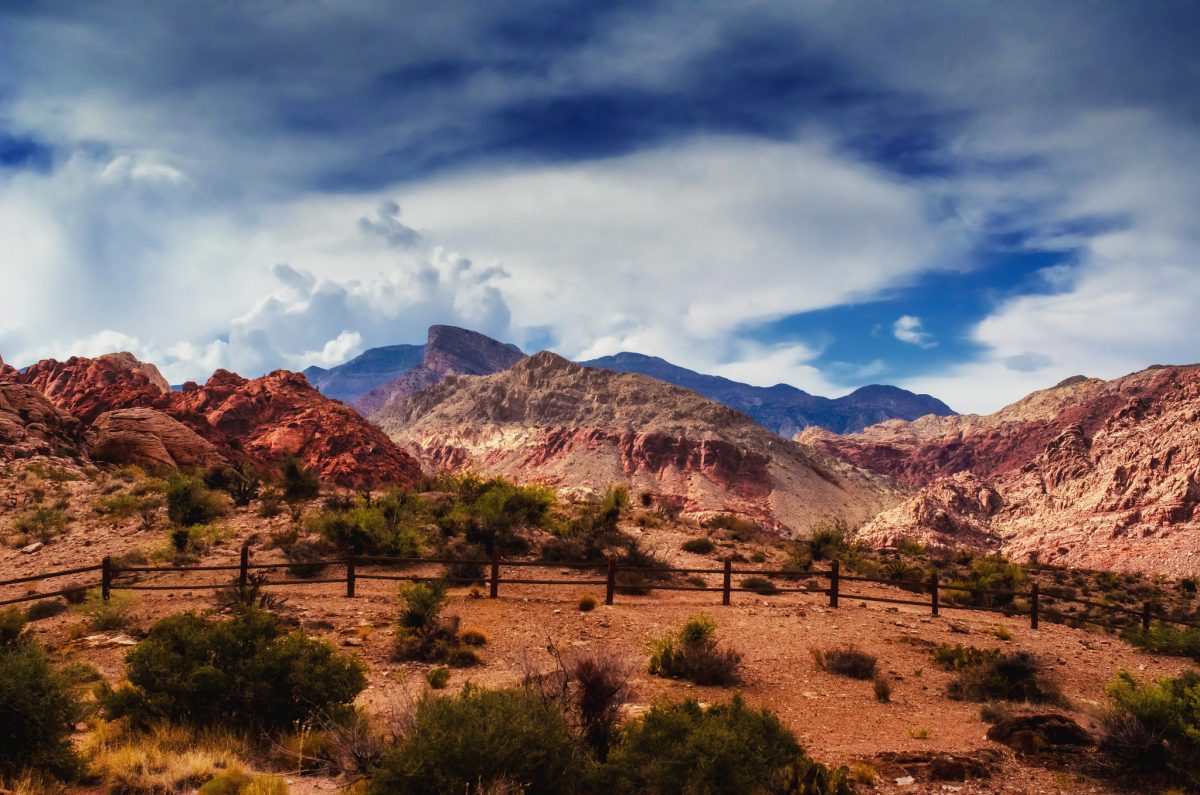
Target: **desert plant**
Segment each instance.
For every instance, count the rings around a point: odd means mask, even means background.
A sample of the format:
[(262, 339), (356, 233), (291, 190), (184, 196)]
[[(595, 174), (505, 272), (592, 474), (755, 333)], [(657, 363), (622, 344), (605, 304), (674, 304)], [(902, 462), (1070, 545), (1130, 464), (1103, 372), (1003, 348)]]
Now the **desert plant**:
[(619, 728), (622, 707), (633, 695), (631, 683), (633, 671), (625, 661), (610, 651), (576, 653), (565, 662), (568, 685), (571, 693), (570, 712), (577, 717), (585, 741), (602, 763), (606, 760)]
[(234, 578), (227, 586), (216, 591), (215, 600), (217, 606), (224, 609), (253, 608), (270, 612), (277, 610), (285, 604), (287, 599), (265, 589), (270, 580), (265, 572), (249, 572), (244, 581), (239, 577)]
[(704, 528), (711, 531), (720, 531), (725, 537), (735, 541), (745, 542), (751, 540), (758, 535), (760, 528), (754, 521), (737, 516), (733, 514), (726, 513), (711, 517), (702, 524)]
[(89, 589), (83, 602), (75, 606), (75, 610), (83, 617), (88, 628), (94, 631), (109, 631), (121, 629), (128, 625), (132, 617), (133, 598), (126, 593), (112, 593), (108, 600), (103, 599), (101, 593), (95, 589)]
[(448, 684), (451, 677), (451, 673), (450, 669), (444, 666), (437, 666), (426, 671), (426, 679), (431, 688), (436, 689), (444, 689)]
[(892, 687), (890, 682), (885, 676), (876, 675), (874, 679), (873, 686), (875, 698), (879, 703), (889, 703), (891, 699)]
[(681, 547), (684, 551), (696, 554), (706, 555), (712, 553), (716, 548), (714, 542), (709, 538), (704, 536), (689, 539), (683, 543)]
[(582, 612), (590, 612), (596, 608), (597, 604), (596, 597), (591, 594), (585, 594), (580, 595), (577, 603), (578, 609)]
[(459, 621), (457, 617), (443, 618), (441, 614), (447, 602), (446, 585), (439, 582), (417, 583), (400, 588), (399, 594), (402, 604), (393, 648), (396, 659), (443, 663), (456, 667), (468, 667), (480, 663), (479, 655), (458, 637)]
[(740, 584), (743, 589), (762, 595), (772, 595), (777, 594), (781, 591), (768, 577), (756, 575), (743, 578)]
[(29, 636), (22, 633), (23, 617), (19, 610), (11, 609), (0, 613), (0, 776), (12, 776), (25, 768), (69, 779), (81, 771), (81, 766), (69, 738), (72, 725), (80, 713), (80, 706), (71, 693), (68, 683), (52, 669), (42, 648)]
[(208, 524), (227, 514), (229, 510), (227, 498), (207, 488), (199, 476), (177, 473), (170, 476), (167, 480), (165, 496), (168, 517), (173, 524), (183, 527)]
[(228, 464), (214, 464), (204, 471), (203, 480), (208, 488), (222, 491), (229, 495), (235, 506), (244, 507), (258, 496), (261, 482), (257, 475), (245, 463), (236, 466)]
[(427, 695), (417, 706), (410, 728), (395, 747), (385, 751), (368, 779), (367, 793), (441, 794), (450, 792), (471, 795), (493, 792), (496, 785), (517, 782), (523, 791), (548, 793), (571, 791), (581, 769), (568, 723), (558, 707), (523, 689), (485, 690), (466, 685), (458, 696), (442, 697)]
[(1044, 666), (1036, 656), (1026, 651), (1004, 652), (998, 649), (981, 649), (956, 645), (942, 644), (932, 649), (934, 661), (945, 669), (957, 672), (958, 676), (951, 684), (948, 693), (953, 699), (973, 701), (1009, 700), (1042, 703), (1057, 703), (1062, 700), (1059, 690), (1049, 679)]
[(322, 561), (326, 546), (322, 540), (305, 538), (298, 539), (284, 549), (284, 554), (288, 561), (288, 573), (297, 578), (311, 578), (317, 576), (325, 569), (327, 564)]
[(56, 508), (48, 507), (36, 507), (20, 516), (13, 525), (13, 529), (17, 532), (35, 538), (44, 543), (49, 541), (64, 530), (68, 522), (68, 518), (64, 511)]
[(1109, 709), (1104, 721), (1105, 727), (1101, 748), (1132, 769), (1144, 772), (1170, 771), (1173, 777), (1192, 786), (1200, 785), (1200, 672), (1186, 671), (1175, 678), (1163, 677), (1140, 683), (1128, 672), (1122, 670), (1108, 686)]
[(280, 515), (283, 511), (282, 495), (277, 488), (269, 487), (261, 490), (259, 500), (258, 517), (270, 519)]
[(141, 505), (141, 500), (134, 495), (124, 492), (121, 492), (97, 499), (96, 510), (99, 514), (115, 519), (127, 519), (137, 513)]
[(648, 648), (650, 654), (649, 673), (657, 676), (686, 679), (702, 685), (728, 685), (738, 682), (741, 656), (737, 651), (720, 647), (715, 638), (716, 624), (706, 616), (699, 614), (691, 617), (678, 631), (649, 641)]
[(991, 724), (999, 723), (1009, 718), (1011, 713), (1008, 707), (1003, 702), (987, 702), (982, 705), (980, 709), (980, 717), (981, 721)]
[(297, 457), (290, 455), (284, 459), (280, 469), (281, 484), (283, 498), (290, 503), (303, 502), (317, 498), (320, 493), (320, 482), (317, 474), (306, 467)]
[(349, 710), (349, 704), (365, 686), (363, 664), (355, 658), (338, 654), (329, 644), (310, 638), (299, 630), (287, 634), (277, 616), (252, 608), (241, 608), (226, 622), (189, 612), (162, 619), (152, 627), (146, 639), (130, 651), (126, 659), (129, 687), (107, 692), (102, 700), (111, 717), (129, 716), (140, 724), (166, 719), (197, 725), (229, 725), (243, 727), (283, 728), (316, 715)]
[(1147, 631), (1137, 627), (1132, 627), (1125, 631), (1124, 636), (1129, 643), (1152, 653), (1187, 657), (1200, 661), (1200, 629), (1189, 627), (1179, 627), (1161, 623), (1152, 625)]
[(422, 547), (422, 537), (403, 515), (396, 515), (388, 510), (386, 503), (380, 502), (369, 504), (361, 500), (346, 510), (333, 510), (325, 509), (307, 519), (309, 532), (321, 537), (338, 549), (357, 553), (409, 557), (419, 554)]
[(33, 603), (28, 606), (25, 611), (25, 616), (27, 620), (32, 622), (41, 620), (58, 615), (66, 611), (67, 607), (66, 603), (57, 599), (45, 599)]
[(829, 673), (861, 680), (870, 680), (875, 677), (877, 664), (876, 657), (853, 646), (845, 646), (836, 648), (813, 648), (811, 652), (818, 667)]

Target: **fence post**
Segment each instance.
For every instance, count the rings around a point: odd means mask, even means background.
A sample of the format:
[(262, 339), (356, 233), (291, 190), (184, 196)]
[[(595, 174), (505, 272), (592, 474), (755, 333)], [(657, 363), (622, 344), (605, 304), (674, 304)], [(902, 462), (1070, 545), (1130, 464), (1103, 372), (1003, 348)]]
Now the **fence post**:
[(493, 546), (491, 561), (490, 580), (490, 590), (489, 594), (490, 598), (494, 599), (498, 597), (499, 576), (500, 566), (500, 556), (498, 546)]
[(616, 559), (610, 556), (608, 559), (608, 566), (606, 584), (606, 590), (605, 605), (612, 605), (614, 596), (616, 575)]
[(356, 585), (356, 567), (355, 552), (352, 546), (347, 550), (346, 565), (346, 594), (347, 598), (354, 598)]
[(731, 587), (732, 561), (727, 559), (724, 563), (722, 599), (722, 604), (726, 606), (730, 605), (731, 597)]
[(249, 550), (249, 544), (247, 543), (241, 547), (240, 556), (239, 581), (239, 587), (244, 590), (247, 586), (248, 582)]
[(931, 592), (931, 606), (932, 616), (937, 617), (939, 614), (939, 576), (936, 571), (931, 574), (930, 586)]
[(101, 574), (101, 592), (102, 600), (106, 602), (110, 600), (110, 596), (112, 577), (112, 564), (111, 557), (106, 556), (102, 559)]
[(1037, 630), (1039, 626), (1039, 584), (1035, 582), (1031, 584), (1030, 599), (1030, 626), (1032, 630)]
[(1148, 601), (1144, 603), (1142, 614), (1142, 627), (1143, 631), (1149, 631), (1151, 622), (1151, 603)]
[(838, 608), (838, 602), (840, 571), (840, 560), (834, 559), (831, 563), (830, 577), (829, 604), (830, 608)]

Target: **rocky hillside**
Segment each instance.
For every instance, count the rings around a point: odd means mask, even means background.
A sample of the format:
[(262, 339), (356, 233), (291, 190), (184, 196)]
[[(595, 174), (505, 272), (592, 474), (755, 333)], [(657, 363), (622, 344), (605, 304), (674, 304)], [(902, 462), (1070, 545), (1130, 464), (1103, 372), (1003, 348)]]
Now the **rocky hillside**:
[(1019, 557), (1031, 555), (1067, 565), (1196, 575), (1200, 566), (1200, 366), (1155, 367), (1107, 382), (1079, 377), (1030, 395), (992, 415), (882, 423), (856, 435), (837, 437), (808, 430), (799, 438), (862, 467), (924, 487), (908, 502), (875, 518), (863, 531), (863, 537), (883, 544), (902, 536), (918, 536), (942, 545), (990, 546)]
[[(348, 402), (364, 416), (369, 416), (388, 404), (431, 387), (450, 374), (473, 375), (486, 375), (507, 369), (525, 356), (516, 346), (499, 342), (482, 334), (453, 326), (434, 325), (429, 328), (427, 342), (421, 349), (422, 355), (421, 361), (393, 378), (361, 393)], [(341, 367), (351, 367), (359, 360), (354, 360)]]
[(52, 453), (119, 464), (130, 463), (157, 469), (199, 466), (222, 460), (242, 461), (273, 468), (285, 454), (295, 454), (326, 481), (351, 488), (386, 483), (412, 483), (420, 474), (419, 465), (373, 426), (345, 406), (321, 395), (299, 374), (279, 371), (251, 380), (220, 370), (203, 386), (190, 382), (174, 393), (153, 365), (142, 363), (126, 352), (93, 358), (73, 357), (67, 361), (43, 360), (21, 372), (9, 368), (0, 373), (0, 437), (5, 456)]
[(761, 425), (778, 434), (789, 438), (807, 428), (816, 426), (837, 433), (854, 433), (876, 423), (895, 418), (910, 420), (927, 415), (947, 416), (955, 414), (946, 404), (929, 395), (917, 394), (892, 386), (882, 385), (865, 386), (848, 395), (834, 399), (812, 395), (785, 383), (763, 388), (716, 376), (703, 374), (675, 365), (660, 358), (629, 352), (622, 353), (588, 361), (581, 364), (617, 371), (640, 373), (690, 390), (743, 412)]
[(540, 480), (565, 489), (601, 489), (612, 483), (631, 483), (634, 492), (648, 491), (677, 501), (687, 511), (699, 514), (733, 511), (782, 530), (801, 530), (831, 513), (859, 522), (897, 501), (898, 494), (891, 483), (796, 443), (776, 437), (740, 413), (687, 390), (645, 376), (579, 366), (546, 351), (517, 363), (510, 370), (485, 377), (448, 377), (434, 387), (384, 408), (372, 417), (392, 437), (432, 468), (467, 465), (487, 474), (504, 474), (523, 481)]

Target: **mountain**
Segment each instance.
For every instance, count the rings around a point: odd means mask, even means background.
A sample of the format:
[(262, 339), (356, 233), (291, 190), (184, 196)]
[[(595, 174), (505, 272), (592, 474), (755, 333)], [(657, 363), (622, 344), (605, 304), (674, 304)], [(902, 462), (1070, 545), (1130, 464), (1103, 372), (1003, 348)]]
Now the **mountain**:
[(1172, 367), (1157, 366), (1110, 381), (1078, 376), (1031, 395), (991, 415), (885, 422), (855, 435), (837, 436), (810, 428), (797, 438), (857, 465), (921, 487), (912, 498), (875, 518), (860, 532), (861, 539), (885, 545), (903, 537), (917, 537), (943, 547), (964, 545), (1076, 566), (1133, 570), (1192, 576), (1200, 573), (1200, 365)]
[(743, 412), (760, 424), (779, 435), (789, 438), (808, 427), (817, 426), (838, 433), (853, 433), (873, 424), (894, 418), (913, 419), (929, 414), (946, 416), (955, 414), (947, 405), (933, 397), (886, 385), (865, 386), (844, 397), (833, 399), (813, 395), (783, 383), (770, 387), (757, 387), (716, 376), (703, 374), (675, 365), (660, 358), (631, 352), (622, 353), (582, 362), (586, 366), (646, 375), (688, 389)]
[[(429, 328), (426, 344), (420, 348), (422, 354), (420, 362), (393, 378), (366, 391), (350, 401), (350, 405), (364, 416), (369, 416), (390, 403), (433, 386), (450, 374), (473, 375), (486, 375), (507, 369), (526, 356), (514, 345), (502, 343), (476, 332), (452, 326), (434, 325)], [(342, 366), (347, 367), (357, 359)]]
[(274, 467), (286, 454), (295, 454), (326, 482), (353, 488), (390, 483), (413, 484), (421, 474), (419, 465), (371, 424), (347, 407), (318, 393), (302, 375), (281, 370), (253, 380), (219, 369), (203, 387), (191, 382), (174, 392), (153, 365), (142, 363), (126, 352), (93, 358), (73, 357), (64, 362), (45, 359), (20, 372), (0, 366), (0, 438), (11, 438), (30, 454), (56, 454), (121, 464), (132, 463), (155, 469), (202, 466), (221, 460), (244, 461), (260, 467)]
[(308, 367), (303, 372), (308, 381), (323, 394), (348, 404), (372, 389), (398, 377), (407, 371), (421, 364), (426, 346), (399, 344), (367, 350), (348, 362), (328, 369), (315, 366)]
[(833, 513), (860, 522), (898, 501), (899, 495), (889, 479), (877, 477), (797, 443), (777, 437), (741, 413), (687, 390), (644, 375), (580, 366), (549, 352), (540, 352), (499, 373), (482, 377), (449, 376), (425, 391), (390, 404), (371, 416), (390, 436), (431, 468), (469, 466), (483, 473), (549, 483), (563, 489), (582, 491), (602, 489), (613, 483), (628, 483), (634, 492), (652, 492), (697, 515), (733, 511), (781, 531), (800, 530)]

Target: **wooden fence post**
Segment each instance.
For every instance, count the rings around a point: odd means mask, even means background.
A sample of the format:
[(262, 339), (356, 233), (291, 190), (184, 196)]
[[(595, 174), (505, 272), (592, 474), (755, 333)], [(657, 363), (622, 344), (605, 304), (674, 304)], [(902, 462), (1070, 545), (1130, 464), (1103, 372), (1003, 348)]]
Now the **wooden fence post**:
[(830, 577), (829, 604), (830, 608), (838, 608), (838, 602), (840, 571), (840, 561), (835, 559), (831, 563)]
[(730, 605), (731, 599), (731, 589), (732, 561), (727, 559), (724, 563), (722, 599), (722, 604), (726, 606)]
[(936, 618), (939, 614), (939, 576), (936, 571), (932, 573), (930, 582), (931, 596), (931, 614)]
[(347, 598), (354, 598), (356, 585), (356, 567), (355, 552), (352, 546), (347, 550), (346, 565), (346, 594)]
[(112, 577), (112, 562), (110, 556), (106, 556), (102, 559), (101, 572), (101, 590), (102, 600), (106, 602), (110, 600), (110, 596)]
[(1142, 627), (1143, 631), (1149, 631), (1151, 622), (1151, 603), (1148, 601), (1144, 603), (1142, 614)]
[(494, 599), (498, 597), (500, 562), (500, 556), (498, 546), (493, 546), (491, 561), (490, 578), (490, 590), (489, 594), (490, 598)]
[(240, 556), (239, 581), (239, 587), (243, 590), (247, 587), (248, 581), (249, 551), (249, 546), (247, 542), (241, 547)]
[(1030, 626), (1032, 630), (1037, 630), (1039, 626), (1039, 584), (1035, 582), (1031, 584), (1030, 599)]
[(605, 605), (612, 605), (615, 591), (616, 569), (616, 559), (610, 556), (608, 560), (608, 566), (606, 584), (606, 590)]

